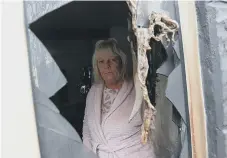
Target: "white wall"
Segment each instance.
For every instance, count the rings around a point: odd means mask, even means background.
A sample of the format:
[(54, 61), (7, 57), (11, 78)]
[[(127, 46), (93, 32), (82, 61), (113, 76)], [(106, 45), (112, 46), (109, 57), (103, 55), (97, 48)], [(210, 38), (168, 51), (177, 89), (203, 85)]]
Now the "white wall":
[(3, 50), (2, 71), (3, 104), (2, 107), (2, 156), (5, 158), (40, 158), (40, 154), (38, 140), (35, 118), (33, 102), (32, 97), (31, 87), (31, 83), (29, 71), (28, 54), (26, 42), (24, 20), (23, 7), (23, 3), (19, 1), (9, 3), (4, 0), (3, 7), (1, 4), (2, 13), (3, 17), (2, 22), (2, 35), (3, 39), (2, 42)]

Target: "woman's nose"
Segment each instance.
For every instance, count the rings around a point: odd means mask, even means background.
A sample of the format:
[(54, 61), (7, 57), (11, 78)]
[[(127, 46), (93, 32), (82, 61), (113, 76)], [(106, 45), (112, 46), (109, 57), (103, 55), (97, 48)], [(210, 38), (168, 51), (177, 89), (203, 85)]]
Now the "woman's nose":
[(110, 68), (110, 62), (107, 61), (106, 63), (105, 61), (104, 68), (108, 68), (106, 69)]

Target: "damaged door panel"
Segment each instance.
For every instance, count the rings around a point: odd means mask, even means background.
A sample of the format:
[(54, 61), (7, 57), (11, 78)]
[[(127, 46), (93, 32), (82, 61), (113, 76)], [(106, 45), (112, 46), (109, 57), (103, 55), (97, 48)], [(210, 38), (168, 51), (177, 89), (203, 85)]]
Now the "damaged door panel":
[[(172, 60), (173, 52), (180, 61), (180, 58), (174, 50), (179, 36), (179, 24), (173, 17), (160, 11), (153, 10), (148, 7), (152, 2), (146, 1), (140, 1), (130, 0), (126, 2), (129, 8), (128, 25), (128, 41), (130, 42), (132, 59), (135, 66), (133, 69), (134, 80), (136, 92), (136, 99), (133, 110), (129, 119), (129, 122), (137, 112), (142, 109), (143, 117), (143, 121), (141, 137), (141, 142), (146, 143), (155, 139), (161, 142), (167, 140), (169, 143), (161, 144), (157, 144), (157, 148), (159, 148), (159, 153), (164, 155), (157, 155), (160, 157), (184, 157), (181, 152), (187, 138), (187, 134), (188, 122), (186, 118), (185, 109), (184, 94), (181, 86), (182, 81), (178, 83), (181, 85), (174, 90), (173, 86), (178, 80), (182, 80), (182, 76), (176, 79), (175, 73), (177, 72), (179, 76), (180, 64), (175, 64)], [(43, 48), (35, 52), (42, 57), (44, 64), (40, 64), (39, 59), (36, 58), (37, 54), (31, 53), (32, 71), (33, 76), (37, 85), (41, 82), (49, 80), (48, 76), (44, 76), (45, 80), (42, 80), (38, 74), (45, 69), (46, 74), (51, 65), (57, 68), (55, 71), (59, 73), (61, 78), (66, 82), (56, 63), (50, 56), (48, 52), (32, 32), (28, 30), (30, 48), (37, 50), (37, 42), (39, 47)], [(67, 3), (54, 2), (52, 7), (46, 7), (46, 9), (42, 9), (48, 2), (45, 3), (41, 2), (39, 3), (30, 3), (27, 7), (27, 14), (30, 13), (32, 8), (38, 8), (36, 11), (35, 16), (28, 16), (28, 23), (34, 22), (51, 11), (56, 10)], [(45, 90), (51, 85), (40, 87)], [(146, 103), (141, 107), (143, 101)], [(163, 136), (157, 136), (157, 134), (164, 135)], [(37, 11), (42, 10), (41, 14)], [(179, 99), (175, 96), (180, 96)], [(172, 133), (174, 136), (170, 137)], [(182, 89), (178, 90), (179, 87)]]

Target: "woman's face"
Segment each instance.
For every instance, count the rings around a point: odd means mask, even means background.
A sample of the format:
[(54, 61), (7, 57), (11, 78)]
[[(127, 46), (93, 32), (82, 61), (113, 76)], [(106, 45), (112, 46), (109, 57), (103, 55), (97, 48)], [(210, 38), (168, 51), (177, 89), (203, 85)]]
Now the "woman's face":
[(113, 53), (107, 50), (101, 50), (97, 52), (96, 56), (98, 69), (100, 74), (102, 78), (106, 84), (115, 84), (119, 81), (120, 77), (120, 58), (116, 56), (113, 55)]

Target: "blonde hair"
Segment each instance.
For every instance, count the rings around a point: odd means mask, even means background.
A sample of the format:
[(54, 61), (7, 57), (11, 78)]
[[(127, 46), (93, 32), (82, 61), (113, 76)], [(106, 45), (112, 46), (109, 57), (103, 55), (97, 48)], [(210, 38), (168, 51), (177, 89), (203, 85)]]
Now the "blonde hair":
[(113, 38), (110, 38), (106, 40), (101, 40), (97, 41), (95, 45), (95, 50), (92, 59), (93, 72), (94, 78), (94, 82), (97, 83), (98, 83), (103, 80), (102, 79), (99, 73), (99, 72), (97, 64), (96, 53), (100, 51), (101, 50), (105, 49), (111, 51), (113, 54), (114, 55), (118, 56), (120, 59), (121, 64), (121, 68), (119, 74), (120, 72), (120, 79), (124, 80), (127, 79), (128, 79), (127, 68), (127, 58), (126, 54), (122, 51), (118, 44), (117, 40)]

